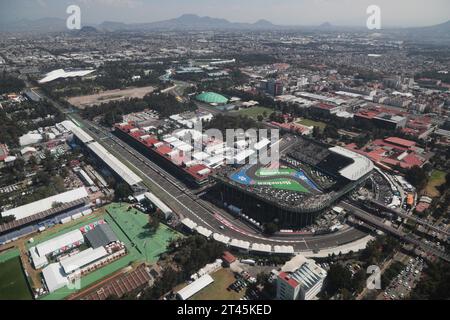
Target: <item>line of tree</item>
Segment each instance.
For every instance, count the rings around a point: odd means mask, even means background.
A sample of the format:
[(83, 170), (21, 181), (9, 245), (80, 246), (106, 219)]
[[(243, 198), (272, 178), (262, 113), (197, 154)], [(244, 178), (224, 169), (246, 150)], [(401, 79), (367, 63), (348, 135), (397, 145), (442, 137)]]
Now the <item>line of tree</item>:
[(21, 91), (25, 88), (25, 85), (24, 81), (8, 74), (4, 71), (0, 74), (0, 95), (11, 93), (17, 93)]
[(154, 93), (147, 95), (142, 99), (135, 98), (118, 101), (113, 101), (96, 106), (93, 106), (85, 109), (80, 113), (84, 118), (92, 120), (94, 117), (101, 116), (104, 124), (111, 127), (113, 124), (121, 121), (123, 115), (135, 112), (139, 112), (147, 109), (151, 109), (157, 111), (161, 117), (168, 117), (172, 115), (188, 111), (195, 111), (197, 108), (194, 102), (189, 102), (185, 103), (179, 102), (173, 95), (158, 93)]

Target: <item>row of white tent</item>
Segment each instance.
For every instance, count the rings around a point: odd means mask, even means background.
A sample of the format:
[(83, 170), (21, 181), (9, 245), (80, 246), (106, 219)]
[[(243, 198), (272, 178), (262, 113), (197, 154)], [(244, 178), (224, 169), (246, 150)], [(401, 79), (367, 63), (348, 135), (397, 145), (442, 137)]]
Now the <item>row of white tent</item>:
[(236, 249), (263, 253), (288, 254), (295, 254), (293, 246), (284, 245), (280, 245), (272, 246), (268, 244), (252, 243), (242, 240), (236, 239), (232, 239), (226, 236), (219, 233), (215, 233), (208, 229), (202, 226), (197, 225), (195, 222), (188, 218), (184, 218), (181, 222), (184, 226), (188, 228), (189, 230), (194, 231), (207, 238), (211, 238), (216, 241), (224, 244), (227, 246), (236, 248)]

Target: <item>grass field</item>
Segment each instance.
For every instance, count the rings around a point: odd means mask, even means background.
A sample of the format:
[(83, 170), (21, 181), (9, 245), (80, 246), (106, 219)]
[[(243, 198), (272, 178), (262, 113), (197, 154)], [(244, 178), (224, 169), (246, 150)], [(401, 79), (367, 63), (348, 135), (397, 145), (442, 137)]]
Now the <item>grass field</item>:
[(326, 126), (326, 124), (322, 122), (315, 121), (303, 118), (295, 123), (301, 124), (307, 126), (319, 127), (321, 132), (323, 132)]
[(267, 117), (275, 110), (265, 107), (261, 107), (255, 106), (257, 107), (246, 108), (248, 109), (242, 109), (238, 111), (235, 111), (239, 114), (245, 116), (247, 116), (256, 120), (259, 115), (263, 116), (263, 113), (266, 112), (266, 117)]
[(428, 196), (433, 197), (437, 197), (441, 194), (440, 193), (437, 188), (439, 186), (445, 183), (446, 179), (446, 172), (438, 170), (434, 170), (431, 175), (427, 185), (425, 188), (425, 194)]
[(297, 171), (296, 170), (288, 168), (281, 168), (277, 169), (258, 169), (256, 172), (256, 176), (264, 177), (271, 176), (287, 175), (291, 175), (295, 173)]
[(297, 192), (309, 193), (308, 189), (296, 181), (288, 179), (280, 178), (282, 179), (278, 179), (259, 181), (255, 181), (256, 185), (263, 186), (269, 186), (273, 188), (283, 190), (287, 190)]
[(125, 206), (116, 204), (111, 206), (107, 209), (108, 213), (120, 227), (126, 235), (129, 241), (135, 244), (137, 249), (145, 258), (146, 262), (154, 263), (158, 261), (159, 255), (165, 252), (169, 243), (174, 239), (181, 237), (182, 235), (162, 224), (155, 233), (151, 233), (146, 227), (148, 220), (148, 216), (134, 209), (127, 211)]
[(32, 298), (31, 292), (30, 292), (28, 287), (27, 280), (23, 272), (21, 263), (18, 251), (11, 251), (6, 252), (0, 256), (0, 300), (31, 300)]
[(245, 289), (238, 293), (233, 290), (228, 291), (227, 288), (230, 285), (236, 280), (231, 270), (227, 269), (221, 269), (210, 276), (214, 279), (214, 282), (204, 289), (190, 298), (189, 300), (238, 300), (245, 295)]

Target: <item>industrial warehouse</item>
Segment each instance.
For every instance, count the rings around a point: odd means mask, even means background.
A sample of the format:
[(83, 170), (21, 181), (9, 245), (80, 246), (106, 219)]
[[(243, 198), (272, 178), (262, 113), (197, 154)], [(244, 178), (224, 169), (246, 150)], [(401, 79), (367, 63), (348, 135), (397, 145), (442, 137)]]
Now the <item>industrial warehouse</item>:
[(285, 154), (281, 156), (279, 167), (264, 167), (260, 165), (247, 165), (232, 171), (227, 168), (218, 171), (214, 177), (219, 183), (217, 190), (219, 194), (218, 196), (225, 207), (238, 216), (244, 215), (260, 223), (266, 223), (276, 221), (282, 228), (293, 228), (304, 227), (313, 223), (316, 217), (340, 198), (364, 182), (374, 168), (373, 164), (368, 158), (341, 147), (333, 147), (320, 144), (305, 138), (300, 138), (296, 144)]

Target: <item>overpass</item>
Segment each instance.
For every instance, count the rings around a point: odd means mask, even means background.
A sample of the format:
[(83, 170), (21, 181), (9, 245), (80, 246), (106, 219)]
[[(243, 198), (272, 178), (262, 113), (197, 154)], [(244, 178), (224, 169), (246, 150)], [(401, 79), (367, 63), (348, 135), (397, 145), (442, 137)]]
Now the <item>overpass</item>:
[(399, 210), (387, 207), (386, 205), (376, 200), (370, 199), (372, 200), (368, 200), (370, 204), (372, 204), (376, 208), (384, 211), (389, 212), (398, 216), (405, 219), (409, 219), (417, 223), (434, 231), (447, 236), (448, 237), (450, 236), (450, 232), (448, 232), (448, 231), (435, 226), (428, 222), (412, 215), (409, 215)]
[(442, 259), (447, 262), (450, 262), (450, 255), (444, 252), (417, 239), (416, 239), (411, 235), (407, 234), (400, 230), (396, 229), (391, 226), (387, 225), (381, 220), (369, 214), (362, 209), (355, 206), (345, 201), (340, 203), (340, 206), (346, 210), (357, 218), (378, 229), (393, 235), (401, 240), (409, 243), (421, 248), (425, 252), (432, 254)]

